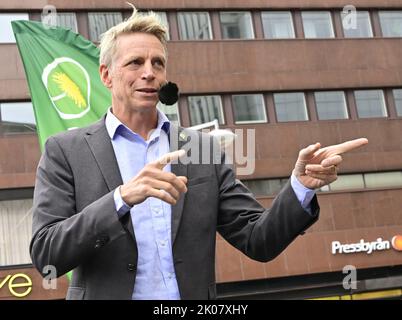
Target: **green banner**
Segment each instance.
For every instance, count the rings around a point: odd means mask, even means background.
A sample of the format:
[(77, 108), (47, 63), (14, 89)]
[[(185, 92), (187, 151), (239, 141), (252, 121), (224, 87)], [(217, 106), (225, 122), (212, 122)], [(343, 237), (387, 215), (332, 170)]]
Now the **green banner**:
[(24, 66), (33, 105), (40, 145), (42, 149), (47, 138), (59, 132), (89, 125), (102, 117), (106, 112), (111, 103), (111, 96), (109, 91), (100, 80), (99, 71), (99, 50), (93, 43), (72, 31), (57, 27), (48, 26), (38, 22), (30, 21), (12, 21), (12, 27)]

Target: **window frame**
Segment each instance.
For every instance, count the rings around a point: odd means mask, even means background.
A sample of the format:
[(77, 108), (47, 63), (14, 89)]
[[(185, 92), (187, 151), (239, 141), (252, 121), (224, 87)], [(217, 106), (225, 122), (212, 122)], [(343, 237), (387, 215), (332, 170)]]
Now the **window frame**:
[[(166, 105), (159, 101), (157, 105), (158, 110), (162, 112), (167, 116), (167, 115), (164, 111), (159, 109), (159, 106), (172, 107), (176, 105), (177, 113), (177, 122), (178, 126), (181, 126), (181, 118), (179, 104), (178, 100), (175, 104), (171, 105)], [(169, 119), (170, 123), (171, 122), (173, 121)]]
[[(350, 112), (348, 104), (346, 97), (346, 94), (344, 90), (324, 90), (320, 91), (313, 91), (313, 95), (314, 99), (315, 109), (317, 116), (317, 120), (320, 121), (336, 121), (349, 120), (350, 118)], [(325, 93), (330, 92), (341, 92), (343, 97), (344, 106), (346, 113), (346, 118), (323, 119), (320, 119), (317, 100), (316, 95), (316, 93)]]
[[(393, 101), (395, 108), (396, 115), (398, 118), (402, 117), (402, 88), (393, 88), (392, 91), (392, 95)], [(399, 99), (398, 100), (400, 100), (401, 110), (400, 108), (401, 112), (399, 115), (398, 111), (397, 99), (395, 95), (395, 91), (397, 90), (401, 92), (401, 98)]]
[[(209, 11), (179, 11), (181, 12), (177, 12), (177, 21), (178, 33), (179, 41), (210, 41), (214, 39), (213, 34), (211, 18), (210, 13)], [(189, 14), (199, 14), (202, 13), (206, 13), (208, 17), (208, 23), (209, 35), (209, 39), (182, 39), (182, 33), (181, 31), (179, 19), (180, 15)]]
[[(191, 95), (187, 96), (188, 110), (188, 111), (190, 126), (195, 126), (203, 123), (192, 124), (191, 113), (191, 105), (190, 98), (199, 97), (219, 97), (219, 107), (218, 109), (220, 113), (222, 118), (222, 122), (219, 122), (219, 118), (217, 119), (219, 123), (219, 125), (225, 125), (226, 121), (225, 120), (225, 116), (223, 108), (222, 96), (220, 95), (213, 94), (211, 95)], [(214, 121), (212, 120), (214, 119), (210, 120), (208, 121)]]
[(401, 34), (396, 36), (394, 34), (393, 36), (387, 35), (384, 34), (384, 30), (381, 17), (381, 13), (390, 13), (399, 12), (401, 15), (401, 19), (402, 17), (402, 10), (379, 10), (378, 13), (378, 19), (381, 31), (381, 34), (383, 38), (401, 38), (402, 36), (402, 31), (401, 29)]
[[(4, 102), (0, 102), (0, 137), (3, 136), (28, 135), (37, 135), (38, 130), (36, 120), (34, 107), (32, 101), (2, 101)], [(3, 104), (9, 105), (12, 104), (22, 104), (22, 103), (31, 105), (32, 109), (34, 123), (32, 124), (21, 122), (21, 123), (9, 121), (5, 121), (3, 118), (2, 113), (2, 108), (1, 108)], [(6, 122), (10, 124), (11, 125), (20, 126), (24, 126), (28, 128), (29, 128), (29, 130), (21, 131), (9, 131), (3, 130), (4, 122)]]
[[(358, 119), (379, 119), (388, 118), (389, 116), (389, 114), (385, 97), (384, 90), (382, 89), (360, 89), (356, 90), (353, 90), (353, 95), (355, 103), (356, 109), (356, 114)], [(382, 104), (385, 115), (383, 116), (363, 117), (360, 116), (359, 113), (358, 101), (356, 97), (356, 92), (358, 91), (380, 91), (382, 94)]]
[[(231, 95), (231, 101), (233, 114), (233, 118), (234, 124), (253, 124), (264, 123), (268, 123), (268, 119), (265, 102), (264, 95), (260, 93), (251, 94), (253, 93), (249, 94), (235, 94)], [(258, 120), (240, 121), (236, 121), (235, 105), (234, 101), (234, 97), (236, 97), (237, 96), (259, 96), (261, 97), (262, 105), (263, 110), (264, 120)]]
[[(295, 28), (294, 17), (293, 12), (289, 10), (289, 11), (284, 10), (280, 11), (269, 11), (265, 10), (260, 12), (261, 13), (261, 17), (262, 31), (264, 39), (274, 40), (287, 39), (296, 39), (296, 32)], [(266, 36), (265, 32), (264, 23), (263, 13), (288, 13), (290, 16), (291, 27), (293, 36), (291, 37), (283, 38), (285, 37), (277, 37), (271, 38)]]
[[(304, 39), (309, 39), (307, 40), (316, 39), (332, 39), (336, 38), (334, 26), (334, 24), (332, 12), (331, 10), (302, 10), (301, 13), (302, 27), (303, 29)], [(316, 13), (318, 12), (323, 13), (327, 13), (330, 19), (329, 18), (330, 23), (331, 35), (330, 37), (307, 37), (306, 34), (303, 16), (303, 13)]]
[[(368, 20), (370, 32), (370, 35), (367, 37), (352, 37), (346, 36), (344, 26), (343, 28), (343, 23), (341, 23), (343, 36), (346, 39), (369, 39), (374, 37), (374, 34), (372, 21), (371, 12), (368, 10), (359, 10), (361, 11), (356, 11), (357, 15), (359, 13), (366, 12), (368, 15)], [(343, 11), (340, 11), (341, 21), (342, 22), (343, 20), (342, 15)]]
[[(11, 21), (21, 20), (28, 21), (30, 20), (29, 16), (29, 12), (0, 12), (0, 17), (5, 16), (15, 16), (19, 17), (8, 21), (7, 20), (7, 25), (4, 30), (5, 30), (5, 35), (9, 35), (11, 36), (3, 41), (0, 36), (0, 44), (16, 44), (16, 40), (11, 26)], [(9, 34), (6, 32), (10, 31), (11, 33)], [(0, 23), (0, 27), (2, 27), (3, 29), (3, 27)]]
[[(71, 31), (75, 33), (79, 33), (78, 26), (77, 13), (74, 11), (60, 11), (62, 12), (57, 12), (57, 26)], [(74, 18), (75, 26), (74, 24), (75, 30), (71, 28), (66, 28), (66, 27), (59, 24), (59, 20), (60, 14), (62, 15), (71, 14), (75, 17)], [(42, 16), (40, 17), (41, 21), (42, 21)]]
[[(219, 14), (219, 20), (221, 32), (221, 39), (224, 40), (251, 40), (255, 39), (255, 34), (253, 18), (251, 11), (245, 11), (247, 10), (241, 11), (242, 10), (238, 11), (220, 11)], [(241, 38), (243, 37), (235, 38), (226, 38), (224, 37), (224, 33), (221, 17), (222, 19), (222, 14), (226, 14), (225, 13), (248, 14), (249, 16), (250, 27), (251, 33), (251, 37), (249, 38)]]
[(97, 15), (106, 14), (112, 14), (110, 13), (116, 14), (120, 14), (122, 20), (120, 21), (122, 22), (124, 21), (124, 17), (123, 12), (119, 11), (89, 11), (88, 13), (87, 11), (88, 27), (88, 34), (89, 40), (95, 43), (99, 43), (100, 41), (100, 36), (109, 29), (111, 28), (109, 27), (104, 31), (98, 34), (98, 39), (95, 39), (97, 40), (91, 38), (91, 25), (90, 18), (91, 14)]
[[(290, 92), (277, 92), (273, 93), (273, 100), (274, 104), (275, 118), (277, 123), (286, 123), (303, 122), (307, 122), (311, 120), (310, 117), (307, 103), (306, 94), (304, 91), (292, 91)], [(291, 93), (299, 93), (303, 94), (303, 103), (306, 116), (306, 119), (291, 120), (287, 120), (285, 121), (279, 120), (278, 115), (277, 108), (277, 104), (275, 100), (275, 95), (280, 94), (288, 94)]]
[(166, 35), (168, 36), (166, 37), (168, 41), (171, 40), (171, 34), (170, 36), (171, 30), (169, 22), (168, 13), (167, 11), (159, 10), (157, 11), (153, 11), (160, 19), (163, 24), (164, 20), (163, 22), (161, 16), (163, 13), (166, 19), (167, 29), (168, 29)]

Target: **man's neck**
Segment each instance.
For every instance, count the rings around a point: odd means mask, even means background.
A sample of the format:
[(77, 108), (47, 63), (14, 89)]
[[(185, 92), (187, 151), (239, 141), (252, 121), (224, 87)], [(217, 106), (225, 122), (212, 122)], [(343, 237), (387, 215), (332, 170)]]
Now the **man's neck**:
[(113, 109), (112, 106), (111, 112), (126, 126), (134, 132), (141, 136), (144, 140), (148, 139), (149, 132), (157, 127), (158, 122), (158, 118), (157, 109), (152, 110), (148, 112), (143, 112), (134, 110), (129, 112), (120, 112)]

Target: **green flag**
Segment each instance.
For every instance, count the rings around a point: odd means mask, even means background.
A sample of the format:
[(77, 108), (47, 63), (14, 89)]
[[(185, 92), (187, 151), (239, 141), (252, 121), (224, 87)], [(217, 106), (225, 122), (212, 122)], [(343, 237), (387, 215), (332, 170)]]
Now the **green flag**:
[(24, 66), (34, 109), (40, 145), (42, 149), (48, 137), (59, 132), (89, 125), (102, 117), (106, 112), (111, 103), (111, 96), (109, 91), (101, 82), (98, 70), (99, 66), (99, 50), (92, 42), (73, 32), (59, 27), (51, 27), (38, 22), (30, 21), (12, 21), (12, 27)]

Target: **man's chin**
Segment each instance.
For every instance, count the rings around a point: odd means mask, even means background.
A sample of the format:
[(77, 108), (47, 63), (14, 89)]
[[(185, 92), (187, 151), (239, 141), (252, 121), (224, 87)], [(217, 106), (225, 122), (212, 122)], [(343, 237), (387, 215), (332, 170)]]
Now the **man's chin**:
[(131, 104), (135, 107), (134, 108), (143, 110), (144, 111), (151, 111), (156, 109), (157, 101), (135, 101)]

